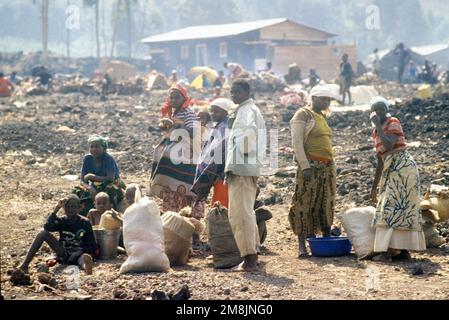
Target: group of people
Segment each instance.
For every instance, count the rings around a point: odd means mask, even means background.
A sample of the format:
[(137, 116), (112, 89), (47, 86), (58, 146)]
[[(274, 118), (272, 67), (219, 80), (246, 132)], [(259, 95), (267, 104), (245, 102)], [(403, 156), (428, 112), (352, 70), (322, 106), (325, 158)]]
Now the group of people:
[(37, 66), (32, 69), (31, 78), (27, 77), (23, 78), (18, 75), (16, 71), (11, 72), (11, 73), (7, 78), (3, 72), (0, 72), (0, 97), (10, 97), (15, 91), (17, 86), (23, 85), (23, 83), (32, 83), (37, 84), (47, 89), (51, 88), (52, 79), (53, 77), (49, 71), (45, 66)]
[[(236, 79), (232, 84), (230, 92), (231, 99), (219, 98), (211, 102), (209, 110), (214, 126), (207, 128), (201, 126), (199, 117), (189, 106), (190, 97), (186, 88), (178, 83), (171, 87), (161, 110), (162, 118), (160, 128), (165, 133), (155, 152), (150, 181), (150, 195), (160, 198), (162, 210), (178, 212), (189, 205), (192, 209), (192, 216), (199, 220), (203, 219), (207, 201), (211, 192), (210, 206), (218, 202), (228, 210), (229, 222), (243, 262), (234, 267), (234, 271), (252, 272), (258, 270), (258, 255), (261, 241), (254, 210), (258, 189), (257, 183), (262, 171), (266, 149), (266, 127), (262, 114), (252, 98), (249, 83), (243, 79)], [(374, 224), (376, 231), (374, 260), (389, 261), (397, 256), (409, 257), (409, 250), (425, 250), (425, 239), (421, 227), (419, 204), (420, 188), (418, 169), (406, 146), (404, 134), (399, 120), (390, 115), (388, 101), (378, 96), (371, 102), (373, 131), (372, 136), (378, 160), (375, 178), (371, 194), (372, 203), (377, 206)], [(25, 271), (43, 242), (47, 242), (62, 262), (78, 264), (88, 272), (92, 272), (92, 257), (97, 249), (91, 225), (98, 224), (102, 214), (107, 210), (118, 210), (120, 202), (126, 198), (129, 205), (135, 200), (136, 186), (126, 188), (121, 180), (117, 163), (107, 151), (107, 140), (100, 136), (94, 135), (88, 139), (90, 153), (84, 157), (81, 173), (81, 183), (70, 197), (58, 203), (41, 232), (37, 235), (21, 267)], [(311, 90), (309, 104), (298, 110), (290, 122), (293, 150), (297, 165), (296, 184), (288, 217), (293, 232), (297, 235), (299, 244), (298, 257), (309, 257), (305, 240), (320, 233), (330, 237), (335, 212), (336, 176), (332, 139), (333, 132), (325, 119), (332, 99), (332, 93), (326, 85), (317, 85)], [(57, 213), (63, 207), (66, 217), (58, 218)], [(59, 242), (50, 232), (60, 231)]]
[[(424, 251), (426, 247), (420, 211), (420, 183), (417, 165), (407, 149), (403, 130), (399, 120), (391, 116), (388, 101), (380, 96), (371, 100), (371, 122), (373, 126), (372, 136), (377, 156), (377, 167), (371, 194), (371, 202), (377, 208), (373, 224), (376, 230), (373, 256), (365, 258), (381, 261), (390, 261), (395, 257), (410, 258), (409, 251)], [(295, 190), (289, 214), (289, 219), (292, 229), (298, 237), (299, 245), (299, 258), (308, 256), (305, 240), (315, 236), (319, 231), (325, 236), (330, 235), (335, 209), (336, 173), (332, 145), (332, 131), (325, 119), (326, 111), (330, 105), (332, 94), (326, 86), (315, 86), (310, 93), (311, 103), (308, 107), (300, 109), (290, 121), (293, 147), (298, 165)]]

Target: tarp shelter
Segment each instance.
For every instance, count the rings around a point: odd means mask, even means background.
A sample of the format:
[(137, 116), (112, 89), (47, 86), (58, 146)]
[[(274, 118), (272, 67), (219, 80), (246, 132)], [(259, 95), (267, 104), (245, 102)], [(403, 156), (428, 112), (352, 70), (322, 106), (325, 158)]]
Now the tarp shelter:
[[(371, 99), (379, 95), (378, 91), (372, 86), (360, 85), (362, 86), (353, 86), (350, 90), (352, 98), (353, 105), (365, 105), (370, 103)], [(340, 86), (336, 84), (327, 84), (332, 93), (333, 97), (339, 100), (342, 99), (342, 95), (340, 93)]]
[(433, 63), (436, 63), (441, 69), (445, 70), (449, 70), (449, 44), (436, 44), (432, 45), (423, 46), (415, 47), (410, 48), (415, 52), (421, 55)]
[[(399, 55), (395, 54), (395, 50), (394, 49), (390, 50), (383, 50), (378, 53), (380, 60), (380, 66), (379, 75), (382, 80), (391, 81), (396, 81), (398, 77), (398, 73)], [(417, 66), (423, 65), (426, 59), (425, 57), (415, 52), (409, 48), (405, 48), (409, 51), (411, 58)], [(373, 60), (373, 53), (365, 60), (368, 66)]]

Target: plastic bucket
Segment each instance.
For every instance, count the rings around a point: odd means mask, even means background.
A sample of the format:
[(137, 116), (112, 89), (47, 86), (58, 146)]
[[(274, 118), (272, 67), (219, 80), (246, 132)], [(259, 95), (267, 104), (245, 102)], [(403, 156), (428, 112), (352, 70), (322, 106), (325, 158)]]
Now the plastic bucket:
[(113, 259), (117, 257), (117, 249), (121, 233), (121, 229), (114, 230), (96, 229), (94, 232), (98, 246), (99, 244), (100, 254), (99, 259)]
[(320, 238), (308, 238), (309, 245), (313, 256), (322, 257), (335, 257), (349, 255), (351, 251), (352, 245), (347, 237), (324, 237)]

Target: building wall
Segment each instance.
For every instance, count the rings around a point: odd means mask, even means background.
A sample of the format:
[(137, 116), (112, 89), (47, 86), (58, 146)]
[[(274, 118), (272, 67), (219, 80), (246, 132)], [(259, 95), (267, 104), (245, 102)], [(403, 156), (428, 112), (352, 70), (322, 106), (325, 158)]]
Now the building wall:
[(327, 39), (329, 38), (329, 35), (323, 32), (304, 26), (298, 24), (290, 21), (287, 21), (282, 23), (264, 28), (260, 30), (260, 39), (265, 40), (289, 40), (293, 41), (327, 43)]
[[(254, 59), (257, 57), (265, 57), (265, 46), (257, 45), (248, 45), (247, 42), (253, 42), (258, 40), (259, 32), (257, 31), (234, 37), (228, 37), (212, 39), (204, 39), (151, 44), (150, 47), (150, 53), (159, 61), (153, 68), (168, 73), (179, 65), (183, 65), (186, 70), (198, 65), (204, 65), (212, 66), (218, 70), (224, 70), (223, 64), (226, 62), (237, 62), (242, 64), (251, 71), (254, 65)], [(197, 51), (199, 46), (206, 47), (207, 56), (206, 63), (197, 60)], [(220, 54), (220, 48), (224, 43), (227, 48), (225, 55)], [(153, 51), (162, 51), (166, 52), (165, 54), (157, 53), (151, 53)], [(181, 51), (187, 52), (187, 55), (182, 56)], [(159, 60), (163, 60), (162, 64)]]
[(314, 68), (322, 79), (326, 81), (331, 81), (339, 77), (339, 69), (342, 55), (346, 52), (349, 56), (349, 61), (352, 65), (355, 73), (357, 65), (357, 49), (355, 45), (300, 45), (296, 46), (273, 47), (273, 68), (276, 73), (282, 74), (286, 74), (288, 70), (288, 66), (293, 63), (297, 63), (300, 68), (301, 68), (303, 77), (306, 77), (310, 69)]

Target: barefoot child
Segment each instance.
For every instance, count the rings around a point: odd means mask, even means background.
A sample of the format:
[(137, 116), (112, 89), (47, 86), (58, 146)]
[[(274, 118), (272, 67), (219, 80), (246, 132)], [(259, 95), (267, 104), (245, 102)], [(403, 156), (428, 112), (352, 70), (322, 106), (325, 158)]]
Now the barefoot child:
[[(95, 208), (90, 210), (87, 216), (87, 218), (90, 222), (93, 227), (100, 225), (102, 215), (107, 212), (111, 213), (113, 217), (123, 223), (122, 219), (121, 214), (114, 210), (108, 194), (104, 192), (101, 192), (96, 195), (95, 200)], [(123, 250), (124, 245), (123, 240), (123, 234), (121, 234), (118, 248), (118, 252), (122, 254), (126, 253), (124, 249)]]
[[(36, 254), (45, 241), (56, 254), (58, 260), (64, 264), (77, 264), (86, 271), (86, 274), (92, 274), (93, 262), (92, 255), (96, 249), (96, 243), (90, 222), (85, 218), (79, 215), (81, 208), (80, 199), (75, 195), (71, 195), (66, 199), (60, 200), (45, 224), (42, 231), (40, 231), (34, 240), (29, 250), (25, 259), (19, 268), (24, 272), (28, 273), (29, 265)], [(64, 208), (65, 217), (58, 217), (57, 214), (61, 208)], [(59, 232), (59, 240), (50, 232)]]
[(112, 205), (108, 194), (104, 192), (99, 192), (95, 197), (95, 208), (90, 210), (87, 216), (87, 218), (90, 222), (92, 226), (96, 226), (100, 224), (101, 217), (103, 213), (107, 211), (112, 209)]
[(142, 193), (140, 188), (138, 184), (133, 183), (128, 186), (125, 191), (125, 197), (129, 206), (130, 206), (140, 199), (142, 197)]

